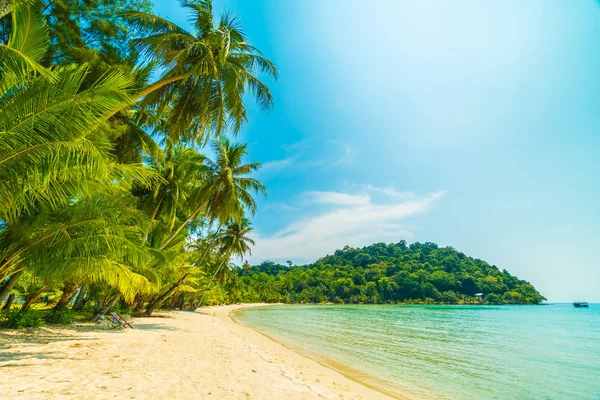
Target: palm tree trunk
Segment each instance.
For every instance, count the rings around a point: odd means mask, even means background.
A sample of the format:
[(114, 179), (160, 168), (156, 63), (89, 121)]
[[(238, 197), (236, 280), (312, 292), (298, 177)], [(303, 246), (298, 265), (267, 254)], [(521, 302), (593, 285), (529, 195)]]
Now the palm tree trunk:
[(13, 274), (5, 284), (4, 286), (0, 291), (0, 305), (5, 300), (10, 293), (11, 291), (17, 283), (24, 271), (24, 269), (21, 269)]
[(226, 256), (212, 276), (201, 297), (200, 301), (198, 305), (201, 306), (206, 293), (209, 289), (214, 279), (222, 267), (229, 259), (231, 255), (231, 251), (228, 251)]
[(133, 313), (137, 313), (138, 312), (143, 308), (144, 302), (144, 296), (137, 294), (134, 299), (134, 302), (132, 308)]
[[(154, 220), (158, 212), (163, 200), (166, 193), (166, 189), (165, 187), (165, 191), (162, 192), (153, 211), (151, 216), (151, 220)], [(152, 231), (152, 227), (151, 226), (144, 236), (146, 239), (151, 232)]]
[(85, 304), (85, 297), (87, 290), (87, 286), (88, 285), (84, 284), (80, 287), (80, 289), (75, 302), (72, 309), (74, 311), (82, 311), (83, 308)]
[(198, 208), (180, 225), (174, 232), (159, 248), (159, 250), (163, 250), (178, 234), (189, 222), (191, 222), (204, 206), (204, 203), (202, 206)]
[(14, 293), (11, 293), (8, 297), (6, 303), (2, 309), (1, 311), (5, 311), (10, 309), (16, 296)]
[(99, 307), (99, 308), (96, 312), (93, 317), (93, 321), (96, 322), (100, 319), (100, 317), (107, 313), (119, 300), (122, 294), (118, 293), (113, 296), (111, 300), (107, 302), (104, 306)]
[(145, 316), (150, 316), (154, 310), (160, 306), (168, 297), (172, 295), (175, 291), (183, 282), (189, 275), (189, 273), (185, 273), (174, 285), (169, 288), (166, 292), (159, 296), (149, 303), (144, 313)]
[(178, 310), (183, 310), (185, 305), (185, 298), (186, 298), (185, 294), (181, 294), (179, 297), (178, 302), (178, 304), (176, 304), (176, 307), (180, 309)]
[[(193, 220), (204, 207), (206, 205), (206, 201), (192, 213), (175, 231), (160, 247), (159, 250), (163, 250), (177, 235), (187, 224)], [(220, 229), (221, 225), (220, 223), (218, 229)]]
[(151, 219), (154, 220), (158, 212), (163, 200), (166, 193), (166, 189), (165, 187), (165, 191), (162, 192), (159, 198), (151, 216)]
[[(135, 102), (140, 99), (153, 92), (171, 83), (181, 80), (187, 79), (191, 75), (188, 73), (182, 74), (172, 77), (161, 80), (150, 85), (141, 91), (135, 94), (130, 97), (133, 102)], [(125, 104), (116, 107), (109, 111), (108, 115), (105, 117), (109, 118), (129, 105)]]
[(21, 312), (25, 311), (30, 308), (30, 307), (41, 295), (46, 289), (46, 285), (43, 285), (38, 292), (34, 293), (30, 293), (27, 298), (21, 309)]
[(74, 293), (78, 286), (78, 282), (73, 281), (69, 281), (64, 284), (62, 294), (59, 300), (53, 309), (55, 311), (61, 311), (66, 309), (69, 301), (71, 297)]

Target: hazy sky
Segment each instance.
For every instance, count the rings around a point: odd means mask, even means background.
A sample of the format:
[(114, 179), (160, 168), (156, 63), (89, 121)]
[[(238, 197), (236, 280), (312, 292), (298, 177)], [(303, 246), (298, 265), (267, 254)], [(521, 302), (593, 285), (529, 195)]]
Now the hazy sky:
[[(271, 113), (262, 113), (250, 102), (250, 120), (239, 139), (248, 141), (252, 160), (264, 163), (260, 176), (270, 192), (254, 218), (257, 244), (249, 261), (313, 261), (346, 245), (361, 246), (376, 242), (429, 241), (455, 248), (532, 282), (550, 301), (600, 300), (600, 6), (596, 0), (482, 1), (315, 0), (215, 1), (215, 9), (228, 8), (238, 15), (252, 43), (279, 66), (280, 80), (271, 83), (277, 104)], [(156, 12), (185, 25), (185, 16), (175, 0), (155, 0)]]

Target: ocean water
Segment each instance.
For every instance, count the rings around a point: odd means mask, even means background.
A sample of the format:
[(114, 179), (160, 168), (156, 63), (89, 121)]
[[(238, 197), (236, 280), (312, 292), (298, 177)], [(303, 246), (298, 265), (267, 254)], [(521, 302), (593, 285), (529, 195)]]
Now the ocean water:
[(535, 306), (413, 306), (391, 305), (318, 305), (278, 306), (245, 309), (235, 313), (237, 319), (309, 355), (318, 355), (333, 366), (343, 365), (342, 371), (388, 391), (420, 399), (600, 399), (600, 304), (591, 304), (589, 309), (578, 309), (569, 304)]

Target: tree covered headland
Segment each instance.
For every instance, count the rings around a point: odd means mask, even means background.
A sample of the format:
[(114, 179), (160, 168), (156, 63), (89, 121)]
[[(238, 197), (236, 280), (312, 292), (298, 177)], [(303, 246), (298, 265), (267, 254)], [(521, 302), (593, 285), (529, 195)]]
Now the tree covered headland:
[(469, 257), (451, 247), (440, 248), (434, 243), (414, 243), (409, 245), (404, 241), (394, 244), (377, 243), (363, 248), (346, 247), (311, 264), (300, 266), (282, 265), (268, 261), (256, 266), (237, 269), (242, 285), (238, 295), (242, 301), (261, 302), (309, 303), (331, 302), (336, 303), (396, 303), (401, 302), (463, 304), (536, 304), (546, 299), (530, 284), (481, 260)]

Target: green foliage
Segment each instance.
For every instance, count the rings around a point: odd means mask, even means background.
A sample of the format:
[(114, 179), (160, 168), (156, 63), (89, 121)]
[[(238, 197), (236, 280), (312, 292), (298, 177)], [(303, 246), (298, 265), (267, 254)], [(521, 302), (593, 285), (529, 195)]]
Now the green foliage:
[(239, 20), (228, 13), (223, 14), (220, 19), (214, 18), (211, 0), (181, 2), (188, 13), (190, 25), (194, 28), (189, 32), (168, 20), (147, 12), (133, 11), (126, 13), (131, 27), (142, 34), (132, 41), (143, 59), (158, 63), (162, 74), (157, 82), (138, 94), (133, 98), (143, 98), (142, 105), (146, 110), (155, 110), (164, 117), (166, 131), (169, 139), (175, 143), (179, 141), (197, 143), (204, 143), (212, 137), (219, 136), (228, 130), (237, 133), (248, 118), (244, 100), (251, 94), (262, 109), (270, 109), (273, 104), (273, 98), (268, 86), (259, 79), (259, 74), (276, 77), (278, 72), (275, 65), (254, 48), (241, 28)]
[(9, 328), (23, 329), (24, 328), (36, 328), (42, 326), (44, 323), (40, 316), (38, 312), (31, 310), (27, 310), (23, 311), (16, 309), (5, 312), (6, 323)]
[(72, 323), (76, 315), (76, 313), (70, 310), (62, 310), (58, 311), (52, 310), (45, 314), (44, 319), (47, 323), (56, 324), (66, 325)]
[(91, 301), (87, 301), (83, 307), (81, 311), (81, 313), (89, 317), (93, 316), (94, 312), (95, 313), (98, 306), (97, 302)]
[[(236, 19), (227, 15), (215, 21), (210, 0), (182, 3), (196, 23), (192, 34), (150, 13), (150, 0), (14, 0), (0, 10), (0, 279), (10, 278), (11, 285), (0, 290), (0, 304), (14, 286), (26, 294), (25, 310), (37, 301), (48, 301), (48, 293), (60, 291), (60, 300), (46, 318), (53, 322), (69, 321), (69, 312), (60, 311), (80, 287), (80, 300), (87, 300), (86, 313), (105, 313), (115, 303), (115, 310), (126, 314), (134, 306), (139, 310), (145, 303), (150, 311), (168, 300), (168, 304), (186, 301), (192, 305), (209, 289), (213, 301), (228, 301), (227, 291), (240, 286), (236, 283), (228, 284), (230, 256), (248, 253), (250, 228), (245, 218), (256, 210), (253, 194), (266, 192), (264, 186), (250, 175), (260, 167), (257, 163), (242, 163), (247, 155), (246, 143), (233, 143), (224, 135), (238, 130), (247, 117), (244, 101), (250, 91), (263, 108), (270, 108), (272, 100), (268, 87), (258, 80), (257, 74), (276, 75), (276, 67), (249, 44)], [(203, 255), (185, 246), (191, 234), (206, 244)], [(202, 154), (202, 147), (213, 138), (214, 162)], [(161, 75), (159, 82), (149, 83), (154, 71)]]
[(347, 247), (308, 265), (293, 267), (268, 262), (249, 268), (236, 270), (242, 282), (241, 298), (245, 301), (300, 303), (332, 302), (337, 303), (396, 303), (401, 302), (418, 303), (473, 304), (487, 303), (500, 304), (536, 304), (546, 299), (532, 285), (483, 261), (469, 257), (450, 247), (440, 248), (434, 243), (414, 243), (409, 246), (403, 241), (396, 244), (377, 243), (363, 248), (353, 248)]
[(132, 307), (124, 304), (118, 303), (116, 305), (110, 308), (109, 307), (109, 312), (116, 312), (122, 315), (131, 315), (132, 313)]

